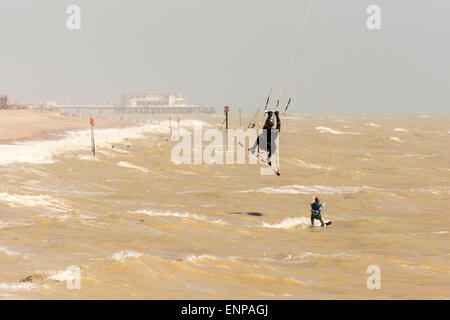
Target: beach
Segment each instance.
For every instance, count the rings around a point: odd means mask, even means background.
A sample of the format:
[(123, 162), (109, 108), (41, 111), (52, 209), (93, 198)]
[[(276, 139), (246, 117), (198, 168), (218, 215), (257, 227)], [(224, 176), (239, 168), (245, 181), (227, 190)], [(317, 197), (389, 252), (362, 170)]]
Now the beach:
[[(89, 119), (68, 116), (56, 111), (52, 111), (41, 109), (4, 109), (0, 111), (0, 144), (9, 144), (16, 141), (35, 140), (42, 140), (51, 139), (66, 131), (70, 131), (88, 129), (90, 126)], [(106, 119), (96, 122), (96, 128), (124, 127), (127, 123), (123, 121)]]

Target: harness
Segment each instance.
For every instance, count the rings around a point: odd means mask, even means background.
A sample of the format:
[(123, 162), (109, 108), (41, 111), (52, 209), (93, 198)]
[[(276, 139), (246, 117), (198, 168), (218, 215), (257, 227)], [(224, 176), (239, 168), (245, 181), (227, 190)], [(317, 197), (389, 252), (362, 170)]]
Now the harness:
[(321, 210), (313, 210), (312, 208), (311, 213), (312, 215), (317, 216), (321, 213)]

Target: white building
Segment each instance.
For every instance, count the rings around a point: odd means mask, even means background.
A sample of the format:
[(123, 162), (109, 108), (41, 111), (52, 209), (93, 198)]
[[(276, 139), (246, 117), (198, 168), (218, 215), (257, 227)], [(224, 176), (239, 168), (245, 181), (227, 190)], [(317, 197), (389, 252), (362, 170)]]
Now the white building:
[(137, 108), (146, 109), (151, 112), (162, 113), (214, 113), (214, 108), (205, 108), (199, 105), (188, 104), (185, 98), (181, 95), (164, 92), (150, 93), (146, 93), (129, 94), (122, 94), (122, 108)]

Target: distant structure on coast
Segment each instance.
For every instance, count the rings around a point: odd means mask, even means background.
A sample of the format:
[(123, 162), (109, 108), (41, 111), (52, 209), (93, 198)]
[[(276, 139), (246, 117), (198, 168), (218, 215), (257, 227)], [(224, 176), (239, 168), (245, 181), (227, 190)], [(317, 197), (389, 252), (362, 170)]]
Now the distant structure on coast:
[(158, 92), (156, 93), (147, 93), (125, 94), (122, 95), (122, 107), (143, 111), (148, 111), (151, 113), (165, 113), (180, 114), (203, 113), (214, 113), (214, 108), (208, 108), (198, 105), (188, 104), (186, 100), (182, 95), (163, 92)]
[(46, 106), (60, 111), (66, 114), (75, 116), (92, 115), (117, 115), (148, 114), (211, 114), (215, 113), (215, 109), (211, 107), (205, 107), (194, 104), (188, 104), (183, 95), (163, 92), (151, 93), (140, 92), (142, 93), (126, 94), (122, 94), (122, 100), (120, 105), (111, 104), (86, 104), (66, 103), (62, 104), (55, 101), (47, 102)]

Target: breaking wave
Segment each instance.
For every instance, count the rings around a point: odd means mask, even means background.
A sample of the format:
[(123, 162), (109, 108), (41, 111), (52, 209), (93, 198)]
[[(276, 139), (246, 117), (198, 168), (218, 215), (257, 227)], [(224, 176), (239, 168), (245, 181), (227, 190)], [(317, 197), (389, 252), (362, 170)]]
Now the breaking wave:
[(143, 255), (143, 254), (133, 250), (128, 250), (130, 251), (122, 251), (115, 253), (112, 255), (112, 259), (117, 262), (124, 262), (128, 259), (126, 258), (137, 258)]
[(215, 261), (219, 259), (215, 256), (204, 254), (200, 255), (191, 255), (183, 259), (185, 261), (191, 262), (192, 263), (196, 263), (207, 260), (211, 260)]
[(219, 219), (213, 219), (203, 215), (194, 214), (190, 213), (170, 212), (166, 211), (167, 212), (161, 212), (149, 210), (139, 210), (135, 211), (131, 211), (128, 213), (146, 214), (144, 215), (152, 216), (173, 217), (183, 218), (188, 219), (192, 219), (196, 220), (222, 224), (228, 224), (224, 221)]
[(57, 281), (60, 282), (65, 282), (74, 280), (75, 278), (74, 270), (68, 268), (68, 269), (60, 271), (50, 271), (47, 273), (53, 274), (46, 279)]
[(294, 159), (292, 160), (285, 160), (290, 163), (291, 163), (300, 167), (311, 169), (321, 169), (334, 170), (330, 167), (325, 167), (315, 164), (311, 163), (298, 159)]
[(301, 217), (289, 218), (291, 217), (283, 219), (280, 223), (278, 223), (272, 224), (264, 222), (263, 221), (262, 227), (267, 228), (289, 229), (293, 228), (300, 225), (301, 226), (308, 226), (311, 224), (310, 219), (309, 219), (305, 217)]
[[(53, 163), (53, 156), (59, 154), (75, 150), (89, 150), (91, 130), (83, 130), (81, 131), (69, 131), (65, 133), (61, 139), (54, 140), (36, 141), (17, 142), (11, 145), (0, 145), (0, 165), (4, 166), (15, 163), (49, 164)], [(139, 139), (144, 138), (146, 133), (151, 133), (155, 134), (162, 133), (169, 134), (169, 121), (163, 121), (157, 125), (153, 124), (145, 124), (140, 126), (123, 128), (97, 129), (95, 134), (96, 142), (100, 149), (110, 148), (112, 143), (119, 143), (129, 139)], [(184, 120), (180, 122), (180, 126), (187, 127), (201, 126), (208, 127), (211, 126), (205, 122), (196, 120)], [(92, 159), (87, 157), (82, 160)]]
[(0, 247), (0, 252), (2, 252), (9, 256), (16, 256), (20, 254), (16, 252), (9, 249), (5, 247)]
[(118, 166), (126, 168), (129, 168), (137, 170), (142, 172), (147, 173), (148, 171), (147, 169), (142, 167), (136, 166), (124, 161), (120, 161), (118, 164)]
[(317, 130), (321, 133), (328, 133), (338, 135), (360, 135), (360, 133), (356, 132), (345, 132), (336, 130), (326, 127), (318, 126), (320, 127), (316, 127), (316, 131)]
[(390, 137), (389, 140), (400, 143), (404, 143), (403, 142), (400, 138), (396, 137)]
[(0, 283), (0, 289), (2, 289), (14, 291), (29, 290), (33, 288), (35, 286), (31, 283)]
[(274, 187), (270, 187), (253, 190), (241, 191), (237, 191), (240, 193), (256, 193), (279, 194), (341, 194), (346, 194), (357, 193), (364, 190), (372, 190), (376, 189), (371, 187), (365, 186), (350, 186), (338, 187), (314, 185), (312, 186), (292, 185), (290, 186)]
[(16, 194), (0, 193), (0, 201), (6, 202), (10, 207), (15, 208), (22, 206), (37, 207), (43, 207), (54, 210), (54, 211), (65, 212), (68, 210), (67, 206), (61, 201), (57, 199), (52, 198), (46, 195), (35, 195), (37, 196), (29, 195), (20, 195)]

